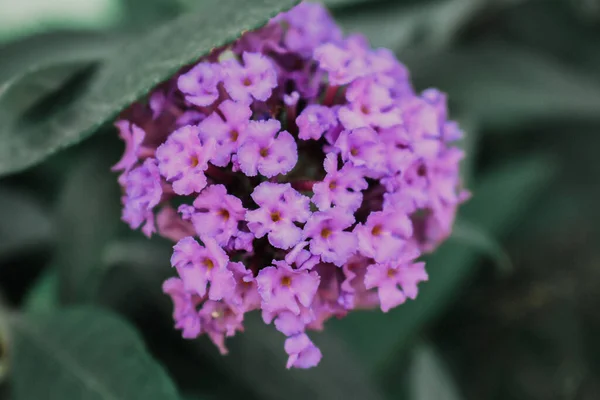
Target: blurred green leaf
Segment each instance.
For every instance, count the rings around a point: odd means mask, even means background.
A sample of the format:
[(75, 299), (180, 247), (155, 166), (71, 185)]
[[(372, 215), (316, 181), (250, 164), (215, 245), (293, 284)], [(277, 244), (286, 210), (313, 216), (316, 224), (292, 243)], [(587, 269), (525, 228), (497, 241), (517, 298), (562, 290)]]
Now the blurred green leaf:
[(458, 389), (445, 365), (435, 350), (431, 345), (421, 344), (414, 350), (411, 371), (410, 385), (411, 391), (410, 400), (458, 400), (462, 398), (459, 394)]
[(597, 121), (600, 115), (600, 83), (589, 75), (568, 67), (528, 49), (496, 41), (480, 43), (471, 47), (455, 48), (435, 54), (422, 54), (408, 60), (417, 87), (426, 87), (435, 86), (451, 94), (450, 99), (462, 112), (466, 112), (478, 119), (483, 125), (509, 132), (516, 126), (543, 120), (548, 121), (579, 119)]
[(107, 243), (113, 239), (123, 224), (120, 220), (120, 193), (115, 174), (110, 171), (110, 166), (117, 160), (108, 143), (98, 140), (89, 143), (89, 147), (84, 150), (70, 167), (71, 169), (58, 200), (57, 219), (59, 243), (58, 252), (55, 263), (59, 268), (61, 301), (69, 301), (89, 299), (93, 294), (102, 271), (102, 253)]
[(0, 47), (0, 58), (2, 62), (0, 66), (0, 89), (4, 86), (5, 82), (10, 81), (17, 77), (22, 77), (31, 72), (38, 71), (47, 67), (76, 62), (102, 60), (112, 53), (120, 41), (120, 37), (115, 35), (76, 31), (63, 31), (36, 35), (15, 41)]
[(351, 8), (345, 12), (342, 8), (337, 14), (339, 22), (346, 32), (354, 32), (366, 35), (374, 47), (386, 47), (398, 52), (417, 46), (420, 50), (441, 48), (453, 40), (460, 29), (464, 25), (486, 6), (487, 2), (478, 0), (423, 0), (421, 1), (390, 1), (373, 4), (366, 2), (360, 7)]
[(48, 313), (53, 311), (59, 306), (58, 297), (58, 293), (59, 277), (56, 268), (49, 266), (36, 281), (34, 285), (30, 288), (25, 300), (24, 307), (27, 313), (34, 314), (39, 314)]
[(60, 110), (45, 117), (27, 120), (11, 118), (0, 121), (0, 175), (18, 171), (34, 165), (58, 150), (77, 143), (93, 133), (104, 123), (116, 117), (121, 110), (151, 90), (154, 86), (170, 77), (181, 67), (208, 53), (213, 49), (236, 39), (242, 32), (259, 27), (271, 17), (295, 4), (297, 0), (257, 0), (250, 3), (244, 0), (208, 0), (203, 2), (200, 11), (182, 16), (152, 30), (143, 37), (134, 39), (114, 52), (93, 78), (86, 92)]
[(448, 240), (454, 240), (461, 244), (469, 246), (490, 258), (495, 264), (499, 272), (503, 274), (507, 274), (513, 271), (513, 266), (509, 256), (498, 240), (487, 232), (476, 225), (463, 220), (457, 220), (453, 228), (451, 237)]
[(26, 399), (82, 399), (165, 400), (178, 398), (176, 389), (166, 373), (149, 355), (136, 331), (123, 320), (107, 311), (86, 307), (79, 307), (56, 312), (29, 320), (21, 316), (16, 316), (12, 319), (13, 339), (11, 350), (13, 395), (15, 400)]
[(0, 259), (39, 247), (46, 247), (54, 243), (54, 228), (50, 214), (34, 197), (23, 192), (5, 187), (0, 187)]
[(216, 365), (223, 369), (228, 376), (253, 389), (259, 399), (278, 399), (284, 398), (292, 400), (317, 399), (364, 399), (375, 400), (383, 398), (378, 389), (371, 380), (364, 366), (353, 357), (352, 353), (343, 340), (332, 332), (315, 333), (310, 335), (323, 354), (323, 358), (318, 366), (309, 370), (285, 369), (287, 357), (283, 347), (285, 337), (272, 326), (266, 326), (257, 314), (251, 314), (244, 320), (245, 332), (227, 341), (230, 352), (228, 356), (223, 357), (205, 340), (198, 342), (195, 349), (211, 354)]
[[(419, 295), (415, 301), (410, 301), (385, 314), (376, 311), (352, 313), (342, 320), (333, 321), (329, 323), (345, 338), (361, 360), (373, 371), (384, 371), (385, 365), (393, 360), (398, 353), (405, 349), (410, 340), (420, 332), (426, 324), (450, 306), (452, 298), (471, 274), (478, 258), (472, 248), (460, 245), (454, 241), (446, 241), (433, 253), (426, 257), (429, 282), (420, 285)], [(525, 160), (517, 161), (486, 174), (473, 191), (473, 198), (463, 205), (459, 213), (460, 217), (472, 221), (492, 235), (500, 237), (512, 228), (514, 223), (532, 206), (532, 202), (549, 181), (553, 174), (552, 164), (545, 158), (530, 157)]]

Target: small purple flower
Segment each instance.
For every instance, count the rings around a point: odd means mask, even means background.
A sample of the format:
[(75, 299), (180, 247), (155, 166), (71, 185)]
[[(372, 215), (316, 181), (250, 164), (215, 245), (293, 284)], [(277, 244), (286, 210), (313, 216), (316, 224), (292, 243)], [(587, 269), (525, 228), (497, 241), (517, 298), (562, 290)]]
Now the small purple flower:
[(222, 79), (221, 65), (207, 62), (202, 62), (193, 67), (190, 71), (180, 76), (177, 83), (180, 91), (184, 94), (187, 101), (195, 105), (202, 107), (211, 106), (219, 97), (219, 91), (218, 86)]
[(367, 189), (368, 184), (364, 178), (363, 173), (359, 168), (355, 167), (348, 163), (338, 170), (338, 157), (336, 154), (328, 153), (324, 162), (324, 167), (327, 174), (322, 182), (318, 183), (313, 186), (314, 195), (312, 199), (313, 203), (322, 211), (329, 209), (334, 205), (347, 211), (353, 213), (360, 207), (363, 197), (361, 191)]
[[(302, 307), (299, 316), (289, 311), (282, 311), (277, 314), (274, 323), (277, 330), (287, 336), (292, 336), (305, 331), (307, 324), (311, 322), (314, 318), (308, 310), (307, 308)], [(263, 313), (263, 315), (268, 317), (264, 319), (266, 323), (270, 323), (273, 318), (267, 313)]]
[(255, 310), (260, 308), (261, 298), (258, 292), (256, 280), (253, 275), (252, 271), (246, 268), (242, 262), (230, 262), (227, 267), (231, 271), (236, 282), (235, 294), (228, 299), (235, 307), (240, 309), (244, 312)]
[(409, 135), (405, 128), (401, 125), (398, 125), (391, 128), (380, 130), (379, 135), (380, 139), (384, 146), (386, 154), (387, 167), (392, 174), (399, 173), (405, 170), (414, 160), (416, 156), (415, 152), (413, 150), (415, 144), (413, 139)]
[(173, 316), (176, 328), (182, 330), (182, 337), (188, 339), (195, 339), (200, 335), (202, 326), (200, 317), (196, 308), (200, 301), (200, 298), (184, 290), (184, 285), (181, 279), (177, 278), (168, 278), (163, 284), (162, 288), (163, 292), (171, 297), (174, 307)]
[(354, 129), (364, 127), (374, 127), (387, 128), (403, 123), (402, 114), (398, 108), (394, 105), (394, 101), (391, 96), (389, 89), (369, 79), (361, 79), (352, 83), (348, 88), (346, 92), (346, 98), (350, 104), (340, 107), (338, 112), (338, 116), (341, 122), (346, 129)]
[(297, 118), (296, 122), (299, 130), (298, 137), (303, 140), (307, 140), (312, 139), (317, 140), (321, 138), (324, 133), (338, 124), (337, 118), (331, 108), (316, 104), (307, 106)]
[(306, 334), (302, 333), (287, 339), (284, 346), (286, 352), (289, 356), (286, 367), (289, 368), (293, 367), (306, 369), (316, 366), (320, 361), (322, 357), (321, 351), (313, 344)]
[(235, 335), (236, 331), (243, 331), (243, 313), (237, 311), (225, 303), (221, 302), (208, 300), (203, 305), (199, 313), (202, 320), (203, 330), (217, 347), (222, 355), (228, 354), (228, 351), (225, 345), (225, 337), (230, 337)]
[(345, 229), (350, 227), (355, 221), (354, 216), (338, 208), (333, 208), (329, 210), (314, 213), (304, 227), (304, 238), (313, 238), (310, 242), (310, 251), (316, 255), (320, 255), (323, 262), (330, 262), (338, 266), (342, 266), (352, 254), (356, 252), (358, 246), (356, 235), (352, 232), (346, 232)]
[(364, 44), (356, 35), (345, 40), (343, 44), (339, 44), (332, 42), (325, 43), (317, 47), (314, 52), (314, 59), (319, 63), (319, 67), (328, 73), (328, 80), (331, 85), (336, 86), (347, 85), (357, 78), (367, 75), (370, 71), (365, 56)]
[(208, 167), (208, 163), (215, 153), (216, 144), (213, 138), (204, 142), (199, 139), (197, 126), (184, 126), (171, 134), (165, 143), (158, 147), (156, 154), (159, 164), (159, 169), (162, 175), (173, 184), (173, 189), (176, 194), (185, 195), (189, 195), (195, 192), (199, 192), (207, 185), (207, 180), (204, 172)]
[(215, 165), (221, 167), (225, 167), (230, 161), (230, 155), (236, 153), (240, 145), (245, 139), (247, 126), (252, 115), (252, 111), (248, 105), (229, 100), (225, 100), (219, 106), (219, 110), (224, 119), (216, 112), (214, 112), (198, 124), (199, 136), (201, 140), (206, 141), (211, 138), (215, 140), (217, 144), (215, 155), (210, 161)]
[[(426, 263), (420, 262), (414, 263), (413, 261), (419, 254), (418, 249), (409, 250), (398, 259), (390, 262), (374, 264), (368, 267), (365, 277), (365, 288), (370, 289), (377, 288), (382, 311), (386, 312), (404, 302), (406, 298), (415, 299), (418, 293), (417, 283), (429, 280), (424, 268)], [(397, 287), (400, 286), (401, 290)]]
[(124, 171), (124, 173), (129, 172), (139, 160), (139, 151), (146, 135), (144, 130), (131, 122), (124, 120), (120, 120), (115, 123), (115, 125), (118, 129), (120, 138), (125, 142), (125, 150), (123, 155), (119, 162), (112, 167), (112, 171)]
[(163, 193), (159, 171), (155, 159), (149, 158), (140, 166), (129, 171), (124, 178), (125, 195), (122, 199), (124, 206), (122, 215), (122, 219), (129, 224), (132, 229), (137, 229), (140, 225), (144, 224), (142, 230), (149, 238), (155, 230), (153, 208), (159, 204)]
[(229, 260), (228, 256), (217, 244), (213, 239), (207, 238), (203, 240), (205, 246), (200, 245), (196, 240), (191, 237), (187, 237), (180, 240), (174, 247), (174, 251), (171, 260), (172, 266), (176, 268), (180, 277), (182, 280), (186, 291), (197, 293), (200, 296), (205, 296), (207, 291), (207, 287), (210, 282), (208, 297), (212, 300), (219, 300), (234, 292), (235, 284), (232, 273), (226, 267)]
[(176, 210), (169, 205), (165, 205), (158, 213), (156, 217), (156, 222), (158, 230), (158, 234), (166, 238), (176, 242), (187, 236), (195, 235), (195, 233), (193, 226), (190, 222), (183, 220)]
[(309, 251), (305, 249), (309, 243), (308, 241), (304, 241), (299, 243), (291, 250), (288, 253), (285, 257), (285, 262), (289, 264), (290, 266), (294, 266), (298, 269), (311, 269), (320, 262), (320, 257), (314, 255)]
[(372, 212), (368, 217), (366, 223), (357, 225), (353, 232), (357, 233), (359, 250), (362, 255), (375, 259), (376, 262), (384, 262), (391, 261), (400, 257), (406, 246), (407, 241), (412, 234), (412, 223), (406, 214), (399, 210), (390, 210), (384, 211)]
[(385, 170), (385, 149), (377, 133), (371, 128), (364, 127), (349, 131), (347, 130), (342, 132), (335, 143), (335, 147), (341, 151), (342, 159), (347, 162), (351, 162), (355, 167), (365, 167), (374, 171), (381, 171)]
[(242, 57), (244, 62), (243, 66), (234, 60), (228, 60), (222, 63), (225, 76), (224, 81), (224, 85), (229, 95), (233, 100), (246, 103), (251, 103), (253, 99), (261, 101), (266, 101), (271, 95), (272, 91), (277, 85), (277, 73), (272, 62), (266, 57), (259, 53), (244, 52)]
[(228, 194), (224, 185), (210, 185), (203, 190), (194, 201), (191, 209), (187, 205), (180, 206), (180, 211), (185, 219), (191, 220), (197, 233), (201, 240), (205, 238), (212, 238), (221, 246), (225, 246), (231, 238), (237, 235), (238, 231), (238, 223), (243, 220), (246, 211), (240, 199), (234, 196)]
[(308, 57), (312, 56), (312, 52), (318, 45), (332, 41), (339, 41), (342, 37), (342, 33), (340, 29), (335, 23), (325, 8), (318, 4), (303, 2), (293, 9), (277, 17), (287, 22), (288, 28), (285, 37), (284, 44), (290, 51), (299, 53), (301, 56)]
[(319, 285), (320, 279), (318, 274), (313, 271), (292, 269), (287, 263), (281, 261), (273, 263), (277, 266), (267, 267), (261, 270), (256, 278), (258, 286), (258, 291), (262, 300), (261, 308), (266, 311), (272, 313), (277, 313), (285, 311), (289, 311), (298, 316), (301, 311), (300, 306), (309, 307), (313, 299)]
[(302, 239), (302, 229), (295, 225), (294, 222), (304, 223), (310, 216), (310, 199), (294, 190), (290, 184), (279, 184), (267, 182), (262, 182), (252, 193), (253, 200), (259, 205), (260, 209), (248, 211), (246, 217), (250, 231), (258, 238), (268, 234), (269, 243), (277, 248), (288, 249), (295, 245)]
[(243, 173), (248, 176), (256, 176), (258, 172), (267, 177), (272, 177), (279, 174), (285, 174), (292, 170), (298, 160), (297, 146), (295, 141), (291, 134), (286, 131), (279, 132), (281, 126), (280, 122), (274, 119), (270, 119), (265, 121), (251, 121), (247, 129), (248, 136), (245, 143), (240, 148), (237, 155), (237, 161)]

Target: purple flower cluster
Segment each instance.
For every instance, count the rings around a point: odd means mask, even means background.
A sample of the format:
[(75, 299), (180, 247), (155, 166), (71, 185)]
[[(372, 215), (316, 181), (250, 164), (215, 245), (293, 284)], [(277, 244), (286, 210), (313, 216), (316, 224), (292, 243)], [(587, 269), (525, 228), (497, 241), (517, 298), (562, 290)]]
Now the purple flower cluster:
[(186, 339), (205, 334), (226, 354), (225, 339), (242, 330), (245, 312), (261, 310), (264, 321), (286, 335), (285, 350), (289, 354), (288, 367), (308, 368), (318, 364), (322, 354), (305, 332), (322, 328), (327, 318), (345, 316), (351, 309), (379, 307), (385, 312), (417, 296), (419, 283), (428, 279), (423, 262), (416, 261), (423, 252), (431, 251), (450, 234), (458, 205), (468, 197), (459, 180), (459, 163), (464, 153), (450, 144), (462, 136), (455, 122), (447, 120), (446, 96), (433, 88), (417, 94), (411, 85), (405, 67), (386, 49), (371, 49), (365, 39), (357, 35), (344, 38), (322, 5), (304, 3), (274, 18), (266, 27), (245, 34), (233, 44), (216, 50), (155, 89), (146, 103), (133, 104), (116, 124), (126, 145), (125, 155), (113, 169), (123, 172), (118, 179), (123, 188), (123, 219), (134, 229), (141, 227), (147, 237), (155, 232), (176, 242), (171, 260), (177, 276), (166, 280), (162, 289), (173, 299), (175, 324)]

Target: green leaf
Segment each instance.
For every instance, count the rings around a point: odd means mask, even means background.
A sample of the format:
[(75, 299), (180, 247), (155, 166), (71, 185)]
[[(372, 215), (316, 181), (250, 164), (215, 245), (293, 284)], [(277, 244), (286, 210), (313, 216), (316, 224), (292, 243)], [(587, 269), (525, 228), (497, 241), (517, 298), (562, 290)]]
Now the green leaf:
[(8, 81), (24, 76), (31, 72), (40, 70), (50, 66), (54, 66), (76, 62), (102, 60), (113, 52), (120, 39), (119, 36), (79, 31), (64, 31), (36, 35), (19, 40), (0, 47), (0, 58), (3, 62), (0, 66), (0, 88)]
[(30, 319), (20, 316), (12, 317), (12, 342), (11, 350), (13, 399), (35, 399), (128, 400), (161, 400), (178, 399), (177, 391), (167, 374), (147, 352), (137, 332), (121, 318), (106, 311), (87, 307), (77, 307)]
[(297, 0), (257, 0), (250, 2), (243, 0), (208, 0), (203, 2), (198, 12), (182, 16), (152, 30), (142, 37), (134, 39), (113, 53), (94, 76), (85, 93), (61, 110), (44, 118), (32, 120), (14, 119), (0, 120), (0, 175), (18, 171), (36, 164), (55, 152), (78, 142), (95, 132), (102, 124), (115, 118), (120, 111), (147, 93), (155, 86), (176, 73), (179, 68), (192, 62), (215, 48), (235, 40), (245, 31), (260, 27), (272, 16), (293, 6)]
[(457, 220), (453, 228), (452, 234), (449, 240), (454, 240), (461, 244), (469, 246), (490, 258), (495, 264), (499, 272), (503, 274), (510, 274), (513, 270), (513, 266), (509, 256), (498, 240), (483, 229), (476, 225), (463, 220)]
[(453, 40), (460, 29), (464, 25), (486, 6), (485, 2), (458, 0), (451, 0), (439, 1), (424, 0), (420, 1), (391, 1), (372, 4), (376, 2), (365, 2), (364, 6), (351, 8), (346, 11), (342, 8), (339, 12), (339, 22), (346, 32), (358, 32), (367, 36), (374, 47), (385, 47), (400, 52), (416, 46), (421, 51), (441, 48)]
[(50, 265), (37, 280), (33, 286), (29, 291), (25, 300), (24, 307), (27, 313), (33, 314), (48, 313), (54, 311), (59, 306), (58, 295), (58, 283), (59, 285), (57, 269)]
[(108, 141), (95, 140), (88, 143), (89, 147), (85, 148), (69, 167), (71, 171), (67, 177), (57, 203), (57, 221), (59, 242), (57, 256), (54, 263), (59, 267), (60, 286), (60, 297), (62, 301), (90, 300), (98, 284), (98, 279), (102, 274), (102, 253), (106, 245), (117, 236), (120, 229), (124, 229), (125, 225), (120, 219), (120, 193), (115, 174), (110, 171), (110, 167), (118, 157), (113, 150), (112, 144), (117, 141), (116, 137), (108, 137)]
[(37, 248), (50, 246), (54, 241), (54, 228), (51, 217), (48, 211), (32, 196), (24, 192), (0, 186), (0, 259), (19, 253)]
[(543, 120), (548, 121), (582, 119), (597, 121), (600, 114), (600, 84), (592, 76), (556, 62), (552, 59), (533, 52), (529, 49), (509, 45), (505, 43), (488, 41), (475, 46), (458, 48), (435, 54), (422, 55), (409, 60), (414, 81), (418, 87), (436, 86), (450, 94), (450, 99), (459, 109), (472, 115), (485, 125), (506, 131), (521, 124)]
[(458, 389), (451, 376), (447, 368), (435, 350), (431, 345), (421, 344), (415, 349), (410, 373), (411, 391), (410, 400), (458, 400), (462, 398), (459, 393)]
[[(410, 301), (385, 314), (376, 310), (367, 312), (353, 312), (344, 319), (329, 323), (341, 333), (361, 360), (374, 371), (380, 372), (385, 370), (385, 366), (394, 359), (421, 330), (429, 322), (451, 305), (453, 297), (462, 284), (469, 278), (478, 259), (477, 254), (472, 248), (461, 245), (454, 241), (446, 241), (433, 253), (426, 258), (429, 281), (420, 285), (418, 297), (414, 301)], [(552, 164), (546, 159), (531, 156), (527, 159), (503, 166), (485, 175), (478, 186), (473, 191), (473, 198), (463, 205), (459, 215), (498, 237), (506, 233), (512, 226), (532, 205), (536, 197), (549, 182), (553, 174)]]
[(278, 399), (301, 400), (309, 398), (317, 400), (342, 399), (364, 399), (375, 400), (383, 398), (379, 390), (373, 383), (364, 366), (353, 357), (351, 350), (344, 342), (332, 332), (313, 333), (309, 334), (323, 354), (323, 358), (318, 366), (309, 370), (285, 369), (287, 357), (283, 347), (285, 337), (272, 326), (266, 326), (257, 314), (251, 314), (244, 320), (245, 332), (227, 341), (230, 352), (226, 357), (221, 356), (205, 338), (195, 346), (196, 350), (211, 354), (214, 358), (215, 365), (223, 369), (226, 375), (251, 388), (260, 399)]

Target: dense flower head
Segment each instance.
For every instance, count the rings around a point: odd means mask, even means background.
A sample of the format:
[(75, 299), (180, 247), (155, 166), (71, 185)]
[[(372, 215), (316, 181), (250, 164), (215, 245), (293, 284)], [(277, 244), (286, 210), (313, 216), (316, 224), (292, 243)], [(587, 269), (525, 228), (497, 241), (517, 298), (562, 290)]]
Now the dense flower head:
[(164, 282), (163, 290), (173, 300), (175, 325), (188, 340), (206, 334), (224, 355), (227, 351), (225, 339), (242, 331), (245, 313), (258, 310), (264, 320), (287, 337), (284, 348), (289, 357), (287, 367), (308, 368), (318, 364), (322, 355), (306, 332), (323, 329), (327, 319), (344, 317), (351, 310), (378, 307), (385, 312), (418, 295), (418, 284), (428, 279), (424, 263), (418, 260), (423, 253), (432, 251), (450, 235), (458, 205), (468, 197), (459, 180), (459, 165), (464, 153), (452, 143), (463, 135), (455, 121), (449, 121), (445, 94), (431, 88), (419, 93), (411, 85), (407, 69), (387, 49), (372, 49), (361, 35), (345, 36), (320, 4), (304, 3), (272, 19), (265, 27), (245, 34), (235, 42), (215, 50), (155, 89), (145, 102), (135, 103), (115, 122), (126, 148), (123, 157), (114, 167), (123, 190), (123, 221), (149, 236), (156, 233), (175, 242), (171, 262), (175, 276)]

